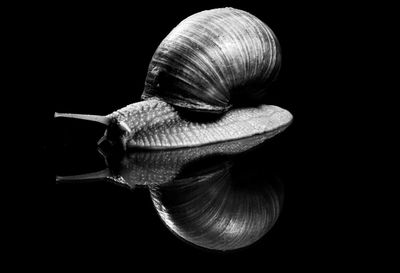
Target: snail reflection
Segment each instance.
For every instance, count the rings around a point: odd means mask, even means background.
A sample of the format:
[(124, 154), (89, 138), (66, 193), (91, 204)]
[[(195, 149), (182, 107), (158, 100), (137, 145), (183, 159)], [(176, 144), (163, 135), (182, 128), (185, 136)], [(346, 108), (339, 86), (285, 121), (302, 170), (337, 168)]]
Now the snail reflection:
[[(279, 181), (274, 177), (273, 172), (252, 164), (251, 159), (263, 142), (275, 134), (269, 133), (239, 140), (192, 148), (164, 151), (147, 151), (139, 150), (128, 153), (122, 158), (116, 160), (109, 157), (108, 168), (102, 171), (82, 175), (58, 177), (59, 180), (79, 180), (105, 178), (128, 186), (132, 188), (138, 185), (147, 186), (156, 211), (169, 230), (179, 237), (192, 244), (205, 248), (215, 250), (232, 250), (245, 247), (254, 243), (264, 236), (274, 225), (278, 217), (282, 206), (283, 194)], [(243, 170), (243, 162), (249, 162), (246, 166), (245, 174), (240, 174)]]
[(173, 183), (150, 187), (151, 197), (155, 207), (162, 220), (173, 233), (185, 240), (198, 246), (215, 250), (232, 250), (242, 248), (253, 244), (265, 235), (274, 225), (279, 215), (282, 204), (283, 193), (276, 185), (277, 181), (272, 177), (256, 176), (255, 180), (238, 179), (232, 175), (232, 169), (241, 167), (228, 161), (213, 170), (198, 176), (177, 180)]

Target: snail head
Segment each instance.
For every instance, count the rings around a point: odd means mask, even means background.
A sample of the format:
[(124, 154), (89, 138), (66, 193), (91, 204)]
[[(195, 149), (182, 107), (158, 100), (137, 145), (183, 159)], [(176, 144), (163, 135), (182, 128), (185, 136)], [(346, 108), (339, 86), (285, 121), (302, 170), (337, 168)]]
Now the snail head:
[(106, 143), (114, 148), (120, 148), (125, 151), (128, 137), (130, 135), (131, 131), (129, 127), (124, 121), (120, 121), (115, 118), (111, 118), (113, 119), (110, 119), (109, 123), (102, 138), (101, 137), (97, 143), (99, 146), (102, 145), (106, 144)]
[(128, 125), (123, 121), (112, 117), (96, 115), (75, 114), (65, 113), (58, 113), (56, 112), (54, 116), (56, 118), (67, 118), (84, 120), (99, 123), (107, 126), (104, 134), (97, 143), (99, 145), (103, 145), (107, 144), (115, 148), (121, 148), (125, 151), (127, 139), (131, 131)]

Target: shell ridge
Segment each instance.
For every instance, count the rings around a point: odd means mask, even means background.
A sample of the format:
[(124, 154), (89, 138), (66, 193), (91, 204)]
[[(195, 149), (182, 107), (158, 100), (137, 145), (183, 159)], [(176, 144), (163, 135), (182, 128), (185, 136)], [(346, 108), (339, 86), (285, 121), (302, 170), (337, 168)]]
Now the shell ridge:
[(230, 106), (233, 101), (245, 102), (250, 101), (255, 101), (264, 95), (267, 86), (275, 77), (280, 69), (280, 51), (279, 44), (273, 32), (266, 24), (250, 13), (232, 8), (219, 8), (200, 12), (187, 17), (172, 30), (162, 42), (154, 54), (149, 67), (142, 98), (158, 97), (173, 105), (198, 111), (225, 112)]

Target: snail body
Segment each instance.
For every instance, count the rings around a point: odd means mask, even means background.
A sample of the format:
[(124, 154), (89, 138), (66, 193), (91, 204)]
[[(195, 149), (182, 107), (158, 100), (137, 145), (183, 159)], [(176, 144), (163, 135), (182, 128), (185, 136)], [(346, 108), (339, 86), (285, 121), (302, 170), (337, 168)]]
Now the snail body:
[[(102, 140), (122, 143), (123, 148), (136, 147), (152, 149), (162, 149), (199, 146), (212, 143), (242, 138), (271, 131), (278, 133), (290, 123), (292, 116), (287, 110), (271, 105), (252, 106), (264, 95), (268, 83), (274, 80), (280, 68), (280, 49), (275, 35), (262, 21), (247, 12), (231, 8), (222, 8), (199, 12), (185, 19), (164, 39), (156, 50), (150, 63), (141, 102), (131, 104), (106, 116), (97, 116), (69, 114), (56, 114), (56, 116), (77, 118), (93, 120), (106, 124), (108, 128)], [(214, 116), (210, 119), (188, 118), (182, 113), (207, 113)], [(240, 107), (233, 108), (233, 104)]]
[(122, 128), (126, 128), (123, 135), (122, 140), (125, 147), (150, 147), (153, 149), (174, 148), (198, 146), (217, 142), (226, 141), (243, 138), (249, 136), (249, 131), (252, 135), (261, 134), (270, 131), (278, 134), (290, 121), (291, 115), (285, 110), (276, 106), (271, 106), (263, 105), (259, 107), (233, 109), (212, 122), (194, 122), (181, 117), (180, 113), (172, 106), (166, 102), (154, 99), (132, 104), (113, 113), (107, 116), (116, 123), (123, 124)]

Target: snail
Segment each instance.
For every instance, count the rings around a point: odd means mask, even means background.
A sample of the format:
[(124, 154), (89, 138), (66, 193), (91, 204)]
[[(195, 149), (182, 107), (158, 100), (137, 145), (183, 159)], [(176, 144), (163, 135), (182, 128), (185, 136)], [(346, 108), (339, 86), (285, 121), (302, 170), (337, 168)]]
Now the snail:
[(75, 118), (99, 122), (106, 125), (107, 129), (99, 144), (106, 140), (114, 144), (120, 144), (124, 148), (164, 149), (199, 146), (207, 144), (237, 139), (285, 128), (291, 123), (292, 117), (290, 112), (275, 105), (255, 105), (265, 94), (266, 86), (276, 78), (281, 66), (281, 56), (278, 40), (270, 28), (255, 16), (247, 12), (232, 8), (219, 8), (195, 13), (182, 21), (170, 32), (157, 48), (150, 62), (142, 96), (143, 101), (134, 103), (105, 116), (59, 113), (55, 113), (55, 117)]

